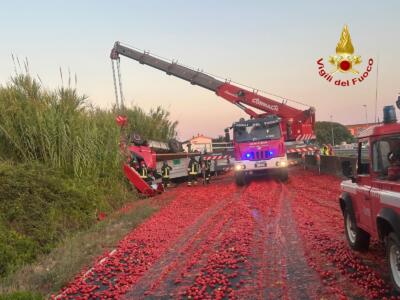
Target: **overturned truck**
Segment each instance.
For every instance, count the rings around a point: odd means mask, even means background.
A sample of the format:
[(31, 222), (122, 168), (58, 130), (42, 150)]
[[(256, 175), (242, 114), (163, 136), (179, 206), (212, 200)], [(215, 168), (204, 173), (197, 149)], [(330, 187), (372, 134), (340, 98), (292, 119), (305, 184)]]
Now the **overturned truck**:
[[(187, 176), (187, 168), (191, 157), (195, 157), (197, 160), (202, 159), (211, 161), (211, 172), (230, 170), (230, 155), (217, 153), (202, 155), (198, 152), (189, 153), (183, 151), (182, 144), (175, 140), (171, 140), (167, 143), (155, 141), (147, 141), (143, 139), (137, 134), (132, 134), (129, 139), (123, 139), (120, 146), (123, 153), (127, 158), (123, 165), (123, 170), (126, 177), (139, 192), (147, 196), (153, 196), (164, 191), (164, 187), (161, 184), (161, 172), (162, 164), (165, 162), (172, 167), (170, 174), (170, 179), (182, 178)], [(139, 171), (140, 164), (144, 164), (149, 171), (150, 175), (148, 180), (143, 179)], [(117, 119), (117, 123), (121, 126), (118, 119), (125, 117), (119, 116)], [(126, 117), (125, 122), (122, 127), (127, 123)], [(202, 172), (199, 169), (199, 174)]]

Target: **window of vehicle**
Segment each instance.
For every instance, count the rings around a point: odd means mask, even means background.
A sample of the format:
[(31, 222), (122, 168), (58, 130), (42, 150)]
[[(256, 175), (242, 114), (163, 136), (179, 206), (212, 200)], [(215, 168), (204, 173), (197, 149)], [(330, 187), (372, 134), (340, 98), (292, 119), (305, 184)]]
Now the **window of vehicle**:
[(369, 174), (369, 169), (370, 163), (368, 151), (369, 151), (369, 145), (368, 140), (363, 141), (359, 142), (358, 147), (358, 153), (357, 170), (357, 174), (362, 175)]
[(253, 123), (255, 124), (247, 124), (244, 126), (238, 126), (234, 128), (234, 132), (235, 138), (237, 142), (245, 142), (258, 141), (275, 139), (279, 139), (281, 136), (281, 132), (279, 124)]
[(388, 175), (388, 171), (389, 167), (394, 166), (400, 166), (400, 136), (392, 136), (390, 137), (386, 137), (373, 143), (372, 150), (372, 159), (373, 171), (379, 174), (379, 176), (384, 177)]

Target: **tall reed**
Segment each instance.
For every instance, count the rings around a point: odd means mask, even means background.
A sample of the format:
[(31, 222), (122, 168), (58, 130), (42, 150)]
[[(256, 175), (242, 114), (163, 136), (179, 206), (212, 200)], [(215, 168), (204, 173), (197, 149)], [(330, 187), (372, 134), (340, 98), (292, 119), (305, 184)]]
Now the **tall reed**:
[[(89, 105), (85, 96), (78, 95), (76, 89), (62, 87), (53, 91), (43, 89), (40, 83), (27, 74), (20, 74), (12, 78), (8, 85), (0, 88), (0, 159), (21, 162), (39, 161), (49, 166), (63, 169), (69, 174), (80, 177), (85, 176), (100, 177), (109, 176), (113, 177), (120, 172), (120, 159), (118, 145), (120, 132), (115, 123), (115, 113), (111, 111), (100, 110)], [(154, 109), (147, 113), (137, 106), (126, 111), (129, 121), (129, 131), (135, 131), (147, 138), (159, 140), (166, 140), (175, 136), (177, 123), (169, 120), (169, 112), (160, 107)]]

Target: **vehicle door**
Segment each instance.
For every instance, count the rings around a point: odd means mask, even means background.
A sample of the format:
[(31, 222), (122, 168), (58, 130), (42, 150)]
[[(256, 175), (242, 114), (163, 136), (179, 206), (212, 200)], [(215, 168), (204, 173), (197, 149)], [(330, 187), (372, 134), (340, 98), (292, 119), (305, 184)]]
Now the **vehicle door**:
[[(395, 174), (400, 172), (400, 135), (393, 135), (391, 136), (384, 136), (377, 139), (371, 143), (372, 147), (372, 185), (371, 196), (372, 200), (370, 204), (371, 208), (371, 221), (372, 225), (375, 225), (375, 217), (383, 206), (387, 206), (395, 209), (400, 206), (400, 174)], [(373, 231), (376, 235), (377, 234), (375, 226), (373, 226)]]
[(371, 181), (371, 176), (370, 164), (371, 162), (369, 158), (370, 150), (369, 143), (368, 139), (360, 140), (358, 145), (357, 174), (356, 181), (357, 185), (356, 190), (356, 195), (354, 203), (353, 203), (357, 226), (363, 229), (368, 232), (371, 230), (371, 194), (370, 194), (372, 186)]

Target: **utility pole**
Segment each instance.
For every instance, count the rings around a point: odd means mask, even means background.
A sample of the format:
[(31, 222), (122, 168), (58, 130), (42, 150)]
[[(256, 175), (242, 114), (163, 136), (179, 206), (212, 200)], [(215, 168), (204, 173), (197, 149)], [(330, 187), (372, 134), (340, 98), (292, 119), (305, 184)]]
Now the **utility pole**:
[(333, 124), (333, 120), (332, 122), (333, 118), (332, 115), (330, 115), (331, 129), (332, 142), (332, 146), (334, 146), (334, 137)]
[(376, 123), (378, 122), (379, 124), (379, 120), (377, 122), (377, 118), (379, 119), (379, 117), (377, 117), (377, 112), (378, 98), (378, 91), (379, 69), (379, 52), (377, 56), (376, 73), (376, 83), (375, 100), (375, 111), (374, 122)]
[(367, 105), (365, 104), (361, 105), (365, 108), (365, 112), (366, 124), (368, 124), (368, 120), (367, 109)]

